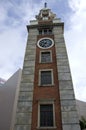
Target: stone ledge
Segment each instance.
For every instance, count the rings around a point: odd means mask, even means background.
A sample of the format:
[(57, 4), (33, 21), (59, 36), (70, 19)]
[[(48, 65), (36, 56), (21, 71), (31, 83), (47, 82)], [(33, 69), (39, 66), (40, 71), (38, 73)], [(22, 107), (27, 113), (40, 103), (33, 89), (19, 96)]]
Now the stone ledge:
[(76, 111), (68, 111), (70, 112), (66, 111), (68, 112), (62, 112), (62, 122), (63, 124), (68, 123), (66, 124), (75, 123), (79, 123), (79, 121), (78, 116)]
[(31, 130), (31, 125), (15, 125), (14, 130)]
[(57, 66), (62, 66), (60, 65), (69, 66), (69, 63), (67, 58), (61, 59), (63, 58), (59, 59), (61, 58), (57, 59)]
[(32, 113), (17, 113), (16, 120), (16, 124), (20, 124), (25, 125), (23, 124), (27, 125), (31, 125), (31, 119)]
[(32, 100), (33, 98), (33, 91), (25, 92), (27, 91), (20, 91), (19, 94), (19, 100), (23, 100), (21, 101), (28, 100)]
[(65, 43), (64, 45), (64, 41), (63, 43), (61, 42), (55, 42), (55, 47), (58, 48), (66, 48)]
[(23, 76), (26, 75), (30, 75), (34, 74), (34, 68), (32, 67), (24, 67), (22, 72)]
[(62, 73), (66, 72), (70, 72), (70, 70), (69, 66), (65, 66), (63, 65), (61, 66), (62, 65), (58, 66), (58, 72), (62, 72)]
[(17, 112), (21, 113), (20, 112), (22, 113), (31, 112), (32, 112), (32, 102), (30, 101), (27, 102), (21, 101), (19, 103), (18, 101)]
[(65, 47), (63, 48), (62, 46), (61, 48), (57, 48), (56, 52), (57, 54), (61, 53), (65, 53), (66, 55), (67, 52)]
[(65, 106), (61, 106), (61, 111), (64, 112), (76, 111), (76, 106), (71, 106), (73, 105), (69, 106), (70, 105), (67, 106), (66, 104)]
[(66, 90), (60, 90), (60, 100), (64, 99), (62, 100), (73, 99), (74, 100), (75, 99), (74, 94), (73, 88), (72, 90), (70, 89), (71, 90), (68, 89)]
[(35, 66), (35, 61), (25, 61), (24, 63), (24, 67), (26, 67), (33, 66), (31, 67)]
[(81, 130), (79, 124), (66, 124), (64, 125), (63, 123), (63, 130)]
[(20, 90), (21, 91), (33, 91), (34, 86), (33, 85), (33, 84), (30, 85), (27, 83), (26, 83), (22, 85), (21, 83)]
[(34, 75), (27, 75), (29, 76), (25, 75), (27, 76), (24, 75), (24, 77), (23, 75), (21, 81), (24, 82), (25, 82), (28, 83), (26, 82), (33, 83), (34, 81)]
[(67, 80), (66, 82), (66, 80), (62, 81), (60, 79), (59, 84), (59, 88), (60, 90), (73, 89), (73, 85), (71, 80)]
[(62, 99), (61, 102), (61, 106), (71, 106), (72, 105), (73, 106), (74, 105), (75, 107), (76, 103), (75, 98), (74, 100), (72, 99)]
[(71, 80), (71, 74), (69, 73), (58, 73), (58, 79), (61, 80)]
[(33, 61), (35, 60), (35, 55), (32, 55), (28, 54), (30, 55), (26, 54), (24, 60)]
[(26, 49), (26, 54), (24, 55), (35, 55), (36, 51), (35, 53), (34, 49), (30, 50), (31, 49), (27, 50)]

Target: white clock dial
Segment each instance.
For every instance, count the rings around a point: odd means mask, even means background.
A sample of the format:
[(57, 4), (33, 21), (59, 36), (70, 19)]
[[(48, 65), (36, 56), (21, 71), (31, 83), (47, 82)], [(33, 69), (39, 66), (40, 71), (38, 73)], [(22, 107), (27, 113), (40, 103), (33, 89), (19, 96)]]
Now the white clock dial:
[(52, 47), (54, 43), (52, 39), (50, 38), (43, 38), (39, 40), (37, 44), (39, 47), (44, 49)]

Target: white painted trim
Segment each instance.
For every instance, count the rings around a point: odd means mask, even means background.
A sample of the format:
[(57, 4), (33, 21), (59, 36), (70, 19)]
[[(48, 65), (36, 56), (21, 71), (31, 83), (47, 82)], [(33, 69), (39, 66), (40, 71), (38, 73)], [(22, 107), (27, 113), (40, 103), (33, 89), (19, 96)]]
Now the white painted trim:
[[(52, 39), (48, 37), (43, 37), (45, 38), (41, 38), (39, 41), (38, 39), (37, 46), (42, 49), (46, 49), (51, 48), (54, 44), (54, 43), (53, 39)], [(48, 39), (52, 41), (52, 45), (48, 47), (44, 48), (39, 45), (39, 42), (44, 39)]]
[(36, 20), (32, 20), (31, 22), (30, 20), (30, 25), (38, 25), (38, 21)]

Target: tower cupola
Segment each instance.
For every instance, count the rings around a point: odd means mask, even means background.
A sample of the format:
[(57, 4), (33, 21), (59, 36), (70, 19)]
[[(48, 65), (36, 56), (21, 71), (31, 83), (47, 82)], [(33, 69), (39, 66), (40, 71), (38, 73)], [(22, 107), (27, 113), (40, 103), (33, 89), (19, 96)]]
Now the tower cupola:
[(45, 20), (49, 20), (52, 21), (56, 16), (56, 14), (55, 14), (51, 11), (52, 10), (47, 8), (47, 3), (45, 3), (44, 6), (44, 8), (40, 10), (39, 14), (37, 16), (36, 14), (36, 19), (39, 21)]

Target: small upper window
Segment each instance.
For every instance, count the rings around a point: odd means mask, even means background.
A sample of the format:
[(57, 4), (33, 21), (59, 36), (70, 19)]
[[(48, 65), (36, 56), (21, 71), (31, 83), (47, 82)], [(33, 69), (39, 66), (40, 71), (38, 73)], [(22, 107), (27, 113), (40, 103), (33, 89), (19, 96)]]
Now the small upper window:
[(44, 34), (47, 34), (47, 29), (44, 29)]
[(51, 35), (52, 33), (52, 29), (47, 29), (49, 28), (45, 29), (40, 29), (39, 31), (39, 35), (47, 35), (45, 34)]
[(42, 30), (39, 30), (39, 34), (42, 35)]
[(49, 51), (44, 51), (46, 52), (41, 52), (41, 63), (46, 63), (51, 62), (51, 52)]
[(52, 30), (50, 28), (49, 30), (49, 34), (52, 34)]

